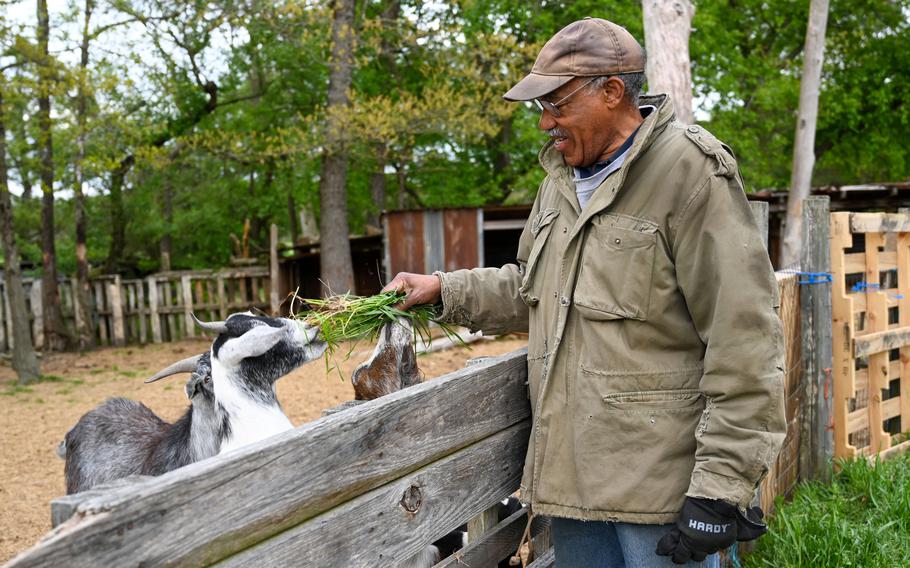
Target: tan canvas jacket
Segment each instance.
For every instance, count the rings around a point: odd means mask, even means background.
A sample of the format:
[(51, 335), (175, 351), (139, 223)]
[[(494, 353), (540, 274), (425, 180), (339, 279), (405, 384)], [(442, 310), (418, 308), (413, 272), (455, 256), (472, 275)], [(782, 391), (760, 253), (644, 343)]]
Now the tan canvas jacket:
[(658, 108), (644, 120), (622, 169), (607, 178), (581, 212), (575, 193), (572, 170), (548, 143), (539, 155), (546, 174), (520, 241), (516, 265), (441, 273), (444, 319), (492, 334), (512, 330), (529, 332), (528, 370), (533, 426), (522, 482), (522, 498), (541, 514), (589, 520), (614, 520), (636, 523), (666, 523), (676, 519), (685, 495), (721, 499), (745, 506), (778, 452), (785, 434), (782, 327), (778, 317), (779, 295), (772, 268), (749, 208), (732, 152), (704, 129), (677, 123), (666, 95), (641, 100)]

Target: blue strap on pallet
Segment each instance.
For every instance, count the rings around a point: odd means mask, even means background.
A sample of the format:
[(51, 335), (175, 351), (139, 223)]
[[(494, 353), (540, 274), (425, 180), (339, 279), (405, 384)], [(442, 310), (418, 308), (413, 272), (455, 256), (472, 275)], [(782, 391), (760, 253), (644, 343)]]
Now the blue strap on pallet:
[(795, 272), (798, 276), (805, 277), (804, 279), (800, 279), (797, 283), (801, 285), (807, 285), (825, 283), (831, 283), (833, 280), (832, 274), (825, 272)]

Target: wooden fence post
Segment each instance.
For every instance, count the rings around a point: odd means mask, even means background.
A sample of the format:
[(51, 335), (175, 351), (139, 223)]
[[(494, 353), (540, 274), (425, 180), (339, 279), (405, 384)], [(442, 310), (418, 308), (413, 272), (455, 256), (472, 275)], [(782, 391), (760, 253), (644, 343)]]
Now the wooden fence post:
[(227, 309), (227, 301), (225, 289), (225, 283), (223, 274), (218, 273), (216, 277), (216, 283), (218, 303), (219, 317), (222, 321), (226, 319), (228, 314)]
[(82, 320), (82, 311), (79, 292), (78, 281), (76, 277), (70, 277), (70, 285), (72, 292), (73, 313), (74, 319), (74, 326), (80, 345), (86, 335), (84, 332), (85, 324)]
[(119, 274), (108, 285), (108, 298), (111, 312), (112, 324), (112, 344), (119, 347), (125, 345), (126, 341), (124, 322), (124, 315), (121, 291), (121, 280)]
[(277, 253), (278, 233), (278, 228), (276, 224), (272, 224), (270, 230), (270, 310), (272, 315), (276, 316), (280, 315), (279, 280), (279, 266)]
[(153, 343), (162, 343), (161, 324), (158, 309), (159, 302), (158, 295), (157, 280), (155, 276), (149, 276), (147, 279), (149, 302), (149, 316)]
[(11, 308), (9, 301), (9, 296), (7, 288), (4, 283), (3, 290), (4, 316), (5, 320), (4, 324), (7, 340), (7, 348), (10, 352), (14, 347)]
[(195, 327), (192, 315), (193, 308), (192, 291), (189, 274), (181, 277), (181, 282), (185, 323), (185, 330), (188, 337), (195, 337)]
[[(802, 353), (802, 371), (801, 402), (800, 479), (827, 478), (829, 474), (828, 461), (834, 456), (833, 422), (832, 343), (832, 324), (831, 283), (824, 278), (803, 276), (800, 280), (812, 280), (816, 283), (804, 284), (800, 288)], [(829, 197), (809, 197), (804, 201), (802, 234), (801, 271), (807, 273), (831, 273), (831, 261), (829, 237), (830, 231)]]
[(148, 342), (146, 317), (148, 313), (146, 305), (143, 279), (139, 279), (135, 281), (137, 297), (137, 313), (139, 320), (139, 339), (141, 344), (145, 344)]
[(40, 351), (44, 346), (44, 337), (42, 291), (42, 281), (36, 278), (32, 280), (30, 294), (30, 298), (33, 316), (33, 333), (35, 349)]
[(7, 344), (6, 337), (7, 339), (5, 316), (6, 301), (5, 292), (5, 282), (0, 281), (0, 351), (7, 352), (12, 350)]

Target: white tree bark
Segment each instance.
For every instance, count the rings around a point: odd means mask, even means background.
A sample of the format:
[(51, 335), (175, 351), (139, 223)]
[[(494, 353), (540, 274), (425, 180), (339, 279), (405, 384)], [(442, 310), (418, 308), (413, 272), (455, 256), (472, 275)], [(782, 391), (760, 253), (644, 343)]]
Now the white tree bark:
[(787, 210), (781, 254), (781, 266), (786, 267), (793, 266), (799, 262), (801, 246), (802, 205), (805, 198), (809, 196), (815, 158), (814, 149), (821, 75), (823, 63), (826, 28), (829, 4), (829, 0), (811, 0), (804, 52), (803, 71), (800, 86), (799, 107), (795, 135), (793, 161)]
[(692, 104), (692, 88), (689, 47), (689, 39), (695, 8), (691, 0), (642, 0), (646, 52), (649, 54), (646, 72), (650, 93), (668, 93), (673, 101), (677, 119), (686, 124), (694, 123)]

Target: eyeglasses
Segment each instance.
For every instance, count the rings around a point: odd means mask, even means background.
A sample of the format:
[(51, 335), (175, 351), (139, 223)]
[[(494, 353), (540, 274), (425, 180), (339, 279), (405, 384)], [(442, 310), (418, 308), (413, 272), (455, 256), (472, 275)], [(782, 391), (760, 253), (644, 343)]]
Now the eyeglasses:
[(555, 103), (539, 99), (533, 99), (541, 111), (546, 110), (550, 112), (556, 119), (563, 115), (558, 108), (563, 105), (574, 95), (579, 91), (590, 84), (599, 77), (594, 77), (587, 81), (570, 93)]

